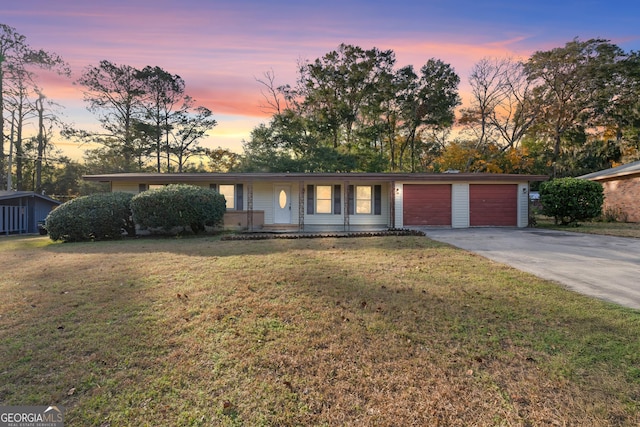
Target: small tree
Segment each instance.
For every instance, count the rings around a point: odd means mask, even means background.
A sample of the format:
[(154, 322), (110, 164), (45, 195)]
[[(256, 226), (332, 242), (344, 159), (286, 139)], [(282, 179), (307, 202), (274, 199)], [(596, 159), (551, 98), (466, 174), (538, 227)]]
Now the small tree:
[(562, 178), (542, 183), (540, 187), (540, 201), (543, 207), (542, 212), (545, 215), (554, 217), (556, 224), (567, 225), (590, 219), (595, 218), (601, 215), (604, 198), (602, 185), (597, 182), (575, 178)]
[(135, 223), (144, 228), (158, 228), (168, 232), (177, 227), (181, 227), (183, 232), (188, 227), (195, 233), (205, 230), (205, 226), (216, 226), (221, 225), (226, 207), (226, 202), (223, 196), (213, 190), (196, 186), (180, 184), (175, 184), (140, 193), (131, 200), (131, 207)]
[(132, 220), (130, 205), (133, 194), (115, 192), (113, 193), (99, 193), (74, 199), (61, 205), (50, 213), (45, 220), (45, 226), (51, 239), (55, 241), (60, 240), (67, 242), (110, 239), (122, 238), (124, 231), (129, 235), (135, 235), (135, 226)]

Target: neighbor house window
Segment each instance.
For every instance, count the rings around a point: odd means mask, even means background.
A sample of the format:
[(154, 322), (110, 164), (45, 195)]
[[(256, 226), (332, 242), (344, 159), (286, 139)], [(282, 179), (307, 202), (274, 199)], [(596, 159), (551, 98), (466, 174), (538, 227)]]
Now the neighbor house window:
[(220, 184), (218, 187), (218, 192), (225, 197), (226, 203), (226, 208), (231, 210), (235, 210), (235, 185)]

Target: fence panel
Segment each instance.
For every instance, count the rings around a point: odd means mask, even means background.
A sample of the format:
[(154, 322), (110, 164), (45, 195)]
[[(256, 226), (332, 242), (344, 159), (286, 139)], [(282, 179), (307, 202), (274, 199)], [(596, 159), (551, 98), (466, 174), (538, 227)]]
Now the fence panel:
[(28, 233), (27, 210), (25, 206), (0, 206), (0, 233), (10, 234), (11, 233)]

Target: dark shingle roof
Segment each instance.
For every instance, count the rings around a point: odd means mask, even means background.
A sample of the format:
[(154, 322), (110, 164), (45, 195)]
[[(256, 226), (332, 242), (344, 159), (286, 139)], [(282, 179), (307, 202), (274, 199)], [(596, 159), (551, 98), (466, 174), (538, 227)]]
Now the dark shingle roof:
[(184, 183), (191, 182), (213, 181), (218, 182), (236, 182), (240, 181), (253, 182), (291, 180), (295, 179), (302, 180), (314, 180), (318, 181), (336, 180), (385, 181), (505, 181), (513, 182), (544, 181), (549, 177), (542, 175), (508, 174), (488, 173), (180, 173), (118, 173), (114, 174), (90, 175), (83, 176), (84, 181), (119, 182), (163, 183), (180, 182)]
[(61, 202), (57, 200), (48, 197), (31, 191), (0, 191), (0, 200), (8, 200), (21, 198), (26, 197), (35, 197), (57, 204), (61, 204)]
[(578, 178), (592, 180), (601, 180), (625, 176), (629, 175), (633, 175), (640, 174), (640, 161), (636, 161), (628, 164), (584, 175), (578, 177)]

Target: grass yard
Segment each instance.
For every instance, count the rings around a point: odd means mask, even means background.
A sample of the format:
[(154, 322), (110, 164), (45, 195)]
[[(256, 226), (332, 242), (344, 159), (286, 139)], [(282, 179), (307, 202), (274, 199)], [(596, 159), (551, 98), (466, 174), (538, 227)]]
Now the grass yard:
[(626, 237), (640, 238), (640, 223), (611, 222), (597, 221), (581, 222), (576, 226), (568, 226), (556, 225), (553, 218), (541, 216), (536, 216), (537, 228), (555, 229), (556, 230), (606, 235)]
[(420, 236), (247, 241), (220, 241), (216, 237), (129, 240), (96, 243), (52, 244), (45, 238), (0, 238), (0, 405), (65, 405), (67, 426), (527, 426), (637, 426), (640, 422), (640, 312), (574, 294), (551, 283)]

